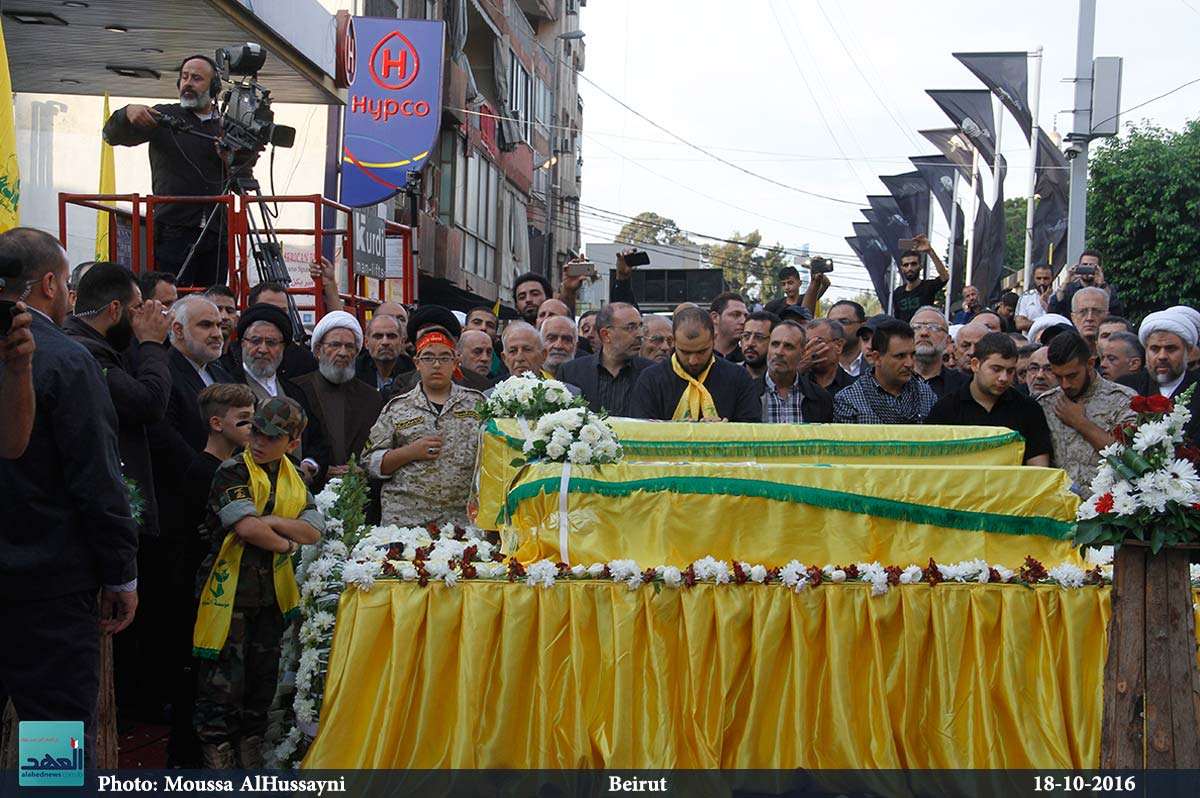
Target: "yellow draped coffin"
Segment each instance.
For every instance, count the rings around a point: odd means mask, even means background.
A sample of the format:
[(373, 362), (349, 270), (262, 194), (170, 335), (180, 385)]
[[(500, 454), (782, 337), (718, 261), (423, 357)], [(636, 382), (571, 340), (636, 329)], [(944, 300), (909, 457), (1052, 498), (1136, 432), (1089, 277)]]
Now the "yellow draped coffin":
[(777, 566), (794, 559), (812, 565), (873, 561), (898, 566), (980, 559), (1016, 570), (1028, 554), (1048, 565), (1080, 561), (1070, 544), (1078, 498), (1069, 491), (1070, 480), (1062, 470), (1019, 466), (865, 465), (808, 465), (720, 463), (664, 464), (626, 463), (595, 467), (571, 467), (565, 483), (563, 464), (541, 463), (524, 467), (510, 488), (502, 534), (506, 551), (526, 563), (546, 558), (584, 564), (631, 558), (644, 567), (668, 564), (682, 567), (704, 556)]
[[(917, 462), (947, 466), (1021, 465), (1025, 445), (1020, 435), (1005, 428), (981, 427), (837, 425), (729, 424), (669, 423), (610, 418), (610, 423), (621, 441), (626, 462), (710, 462), (800, 464), (828, 464), (837, 463), (895, 465)], [(482, 427), (477, 472), (477, 524), (484, 529), (497, 529), (507, 491), (519, 471), (511, 462), (522, 457), (522, 447), (527, 434), (516, 419), (494, 419)]]

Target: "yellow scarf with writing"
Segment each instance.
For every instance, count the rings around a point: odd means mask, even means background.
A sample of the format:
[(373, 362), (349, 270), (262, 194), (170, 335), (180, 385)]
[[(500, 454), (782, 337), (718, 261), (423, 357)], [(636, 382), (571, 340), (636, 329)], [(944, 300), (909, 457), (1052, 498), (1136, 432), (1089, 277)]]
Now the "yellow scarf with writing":
[(675, 409), (672, 420), (697, 420), (703, 418), (720, 418), (714, 400), (707, 388), (703, 384), (715, 362), (715, 357), (707, 366), (699, 378), (693, 377), (684, 370), (678, 360), (676, 355), (672, 353), (671, 362), (674, 373), (688, 383)]
[[(202, 593), (193, 636), (193, 656), (216, 660), (226, 641), (230, 626), (241, 561), (245, 546), (232, 529), (225, 537)], [(298, 518), (307, 505), (307, 488), (289, 458), (283, 457), (280, 461), (273, 514), (285, 518)], [(273, 566), (273, 582), (278, 606), (286, 619), (298, 612), (299, 592), (291, 557), (286, 554), (275, 554)], [(270, 478), (264, 469), (254, 461), (248, 447), (242, 455), (248, 470), (250, 495), (261, 517), (271, 492)]]

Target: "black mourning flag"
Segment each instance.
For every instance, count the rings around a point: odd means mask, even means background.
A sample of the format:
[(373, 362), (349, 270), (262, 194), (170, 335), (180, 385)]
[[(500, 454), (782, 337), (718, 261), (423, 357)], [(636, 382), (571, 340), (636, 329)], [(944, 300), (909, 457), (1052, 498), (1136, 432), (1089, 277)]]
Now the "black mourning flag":
[(1002, 103), (1013, 115), (1024, 132), (1027, 141), (1031, 141), (1032, 129), (1032, 118), (1027, 96), (1028, 88), (1028, 60), (1026, 52), (995, 52), (991, 53), (954, 53), (953, 55), (999, 97)]
[(891, 257), (885, 245), (869, 223), (853, 223), (857, 236), (845, 238), (847, 242), (856, 253), (869, 275), (882, 307), (886, 307), (890, 296), (889, 271), (891, 264)]
[(997, 159), (997, 179), (1001, 182), (995, 204), (990, 209), (983, 200), (981, 183), (976, 185), (977, 206), (974, 230), (975, 241), (972, 252), (973, 260), (971, 283), (978, 289), (983, 303), (988, 304), (998, 298), (1000, 282), (1003, 276), (1006, 245), (1006, 217), (1004, 209), (1003, 182), (1006, 171), (1006, 160), (1001, 155)]
[(996, 148), (995, 120), (991, 92), (987, 90), (926, 90), (929, 95), (967, 136), (976, 147), (989, 166), (994, 167)]
[(880, 195), (870, 195), (867, 197), (872, 214), (870, 217), (867, 211), (862, 212), (873, 225), (898, 263), (903, 252), (898, 247), (899, 239), (913, 238), (913, 232), (899, 205), (893, 197)]
[(1037, 128), (1038, 144), (1035, 191), (1038, 197), (1034, 215), (1032, 261), (1033, 266), (1050, 262), (1056, 276), (1065, 265), (1067, 258), (1067, 245), (1070, 176), (1069, 162), (1045, 132)]
[(965, 180), (970, 181), (972, 176), (972, 163), (974, 151), (969, 139), (956, 128), (942, 128), (919, 131), (924, 137), (934, 144), (946, 159), (956, 167)]
[(954, 205), (954, 189), (955, 175), (957, 167), (948, 157), (940, 155), (909, 158), (937, 200), (939, 205), (948, 224), (952, 224), (952, 209)]
[(914, 234), (928, 235), (930, 208), (929, 186), (919, 171), (915, 171), (898, 175), (879, 177), (897, 203), (901, 213)]

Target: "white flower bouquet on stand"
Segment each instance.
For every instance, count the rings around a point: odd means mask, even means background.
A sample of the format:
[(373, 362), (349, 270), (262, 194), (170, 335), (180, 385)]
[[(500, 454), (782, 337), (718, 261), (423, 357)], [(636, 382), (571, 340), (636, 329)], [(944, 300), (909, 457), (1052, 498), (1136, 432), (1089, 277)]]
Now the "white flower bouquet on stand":
[(488, 398), (479, 402), (478, 409), (481, 420), (486, 421), (495, 418), (516, 418), (534, 421), (547, 414), (574, 407), (587, 407), (584, 398), (572, 395), (564, 383), (551, 379), (546, 379), (532, 373), (511, 377), (499, 383)]
[(1090, 497), (1079, 506), (1074, 544), (1096, 548), (1107, 545), (1118, 546), (1127, 539), (1148, 540), (1153, 553), (1158, 553), (1164, 545), (1194, 543), (1200, 540), (1200, 479), (1196, 465), (1200, 458), (1200, 452), (1185, 439), (1183, 431), (1191, 417), (1187, 405), (1192, 388), (1174, 402), (1162, 396), (1133, 397), (1130, 408), (1138, 413), (1137, 420), (1120, 426), (1112, 431), (1115, 442), (1101, 451), (1098, 472), (1090, 487)]
[(513, 465), (518, 466), (537, 461), (565, 462), (574, 465), (599, 465), (619, 462), (623, 457), (623, 451), (616, 435), (604, 418), (583, 407), (573, 407), (544, 415), (539, 419), (523, 446), (524, 459), (515, 459)]

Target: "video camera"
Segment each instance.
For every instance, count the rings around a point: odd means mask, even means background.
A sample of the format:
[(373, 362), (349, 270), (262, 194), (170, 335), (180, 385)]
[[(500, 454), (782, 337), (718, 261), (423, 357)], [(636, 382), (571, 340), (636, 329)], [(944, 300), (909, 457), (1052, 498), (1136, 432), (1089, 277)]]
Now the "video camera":
[(228, 87), (223, 93), (220, 108), (223, 135), (221, 142), (233, 152), (235, 165), (251, 163), (268, 145), (289, 148), (294, 145), (296, 128), (275, 124), (270, 91), (257, 82), (256, 76), (266, 62), (267, 54), (261, 44), (247, 43), (237, 47), (216, 49), (215, 61), (222, 80)]

